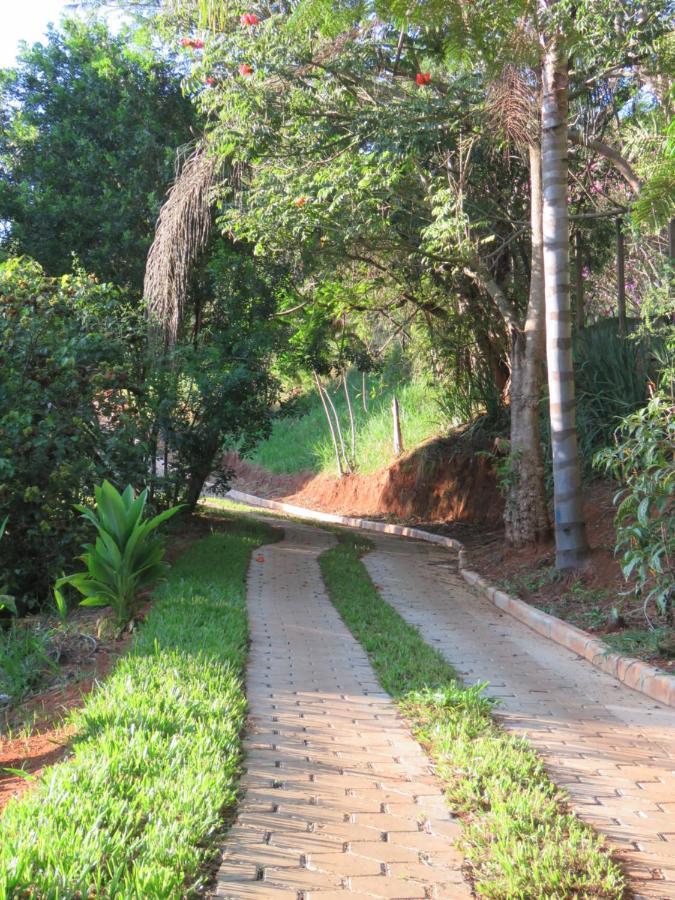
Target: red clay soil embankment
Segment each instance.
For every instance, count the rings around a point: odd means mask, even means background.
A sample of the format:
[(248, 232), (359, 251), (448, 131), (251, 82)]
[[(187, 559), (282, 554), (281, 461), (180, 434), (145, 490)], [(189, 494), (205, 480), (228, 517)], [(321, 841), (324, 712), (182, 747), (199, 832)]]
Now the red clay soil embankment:
[(503, 502), (488, 460), (458, 434), (429, 441), (402, 457), (389, 467), (369, 475), (353, 474), (339, 478), (326, 474), (301, 473), (294, 475), (274, 475), (230, 454), (223, 462), (237, 473), (233, 485), (238, 490), (269, 498), (282, 499), (309, 508), (363, 517), (388, 517), (410, 521), (441, 522), (468, 522), (478, 525), (497, 526), (502, 522)]

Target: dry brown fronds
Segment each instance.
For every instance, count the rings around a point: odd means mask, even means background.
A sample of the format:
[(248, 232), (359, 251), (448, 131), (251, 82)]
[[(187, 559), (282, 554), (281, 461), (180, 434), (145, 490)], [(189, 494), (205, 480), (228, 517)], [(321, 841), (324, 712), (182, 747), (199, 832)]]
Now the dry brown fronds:
[(492, 82), (486, 98), (486, 109), (491, 122), (519, 147), (524, 147), (536, 141), (539, 129), (538, 122), (537, 88), (534, 75), (512, 64), (504, 65), (499, 77)]
[(214, 188), (219, 180), (220, 168), (215, 156), (209, 154), (205, 143), (201, 142), (188, 155), (178, 159), (179, 173), (158, 216), (154, 240), (147, 257), (144, 286), (144, 294), (150, 315), (171, 343), (175, 340), (186, 298), (192, 266), (207, 244), (212, 224), (212, 209)]

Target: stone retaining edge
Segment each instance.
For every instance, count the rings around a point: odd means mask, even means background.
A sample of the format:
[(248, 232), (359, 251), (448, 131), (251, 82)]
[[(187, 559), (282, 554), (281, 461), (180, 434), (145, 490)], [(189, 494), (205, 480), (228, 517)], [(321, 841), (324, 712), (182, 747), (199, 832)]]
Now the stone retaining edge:
[(225, 497), (249, 506), (281, 511), (296, 517), (421, 540), (459, 551), (459, 571), (468, 584), (479, 589), (495, 606), (512, 616), (539, 634), (584, 658), (596, 667), (633, 689), (665, 705), (675, 707), (675, 678), (638, 659), (611, 652), (606, 645), (586, 632), (554, 616), (537, 609), (493, 586), (477, 573), (465, 568), (467, 558), (465, 549), (459, 541), (411, 527), (317, 511), (278, 501), (269, 500), (231, 489)]

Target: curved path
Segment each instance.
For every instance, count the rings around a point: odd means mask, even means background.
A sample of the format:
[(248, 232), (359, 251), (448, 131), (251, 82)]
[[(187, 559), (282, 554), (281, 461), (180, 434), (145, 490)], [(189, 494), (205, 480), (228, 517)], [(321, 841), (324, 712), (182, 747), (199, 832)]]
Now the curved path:
[[(336, 897), (460, 898), (471, 896), (461, 872), (461, 856), (452, 844), (460, 829), (445, 804), (422, 751), (404, 728), (390, 699), (380, 688), (364, 652), (350, 634), (325, 594), (316, 558), (335, 541), (329, 532), (284, 520), (285, 541), (263, 548), (252, 564), (247, 585), (252, 644), (248, 673), (250, 716), (242, 804), (226, 845), (215, 896), (305, 900)], [(629, 689), (570, 652), (540, 636), (493, 606), (457, 576), (456, 555), (429, 544), (370, 534), (376, 549), (363, 560), (385, 599), (454, 665), (467, 683), (489, 680), (488, 693), (501, 699), (500, 714), (507, 728), (527, 736), (543, 756), (551, 775), (568, 793), (579, 815), (605, 833), (620, 852), (637, 899), (675, 900), (675, 716), (671, 710)]]
[(247, 591), (252, 642), (247, 681), (250, 710), (242, 800), (236, 822), (229, 833), (217, 882), (216, 897), (308, 900), (350, 896), (376, 898), (470, 898), (462, 873), (462, 858), (452, 843), (460, 828), (447, 807), (423, 752), (405, 729), (389, 696), (381, 690), (364, 651), (350, 634), (325, 594), (316, 557), (335, 542), (330, 533), (295, 523), (284, 523), (285, 540), (263, 548), (252, 559)]
[(543, 757), (551, 777), (569, 793), (572, 805), (581, 817), (606, 834), (618, 850), (636, 898), (675, 899), (675, 711), (621, 684), (569, 650), (541, 636), (490, 603), (483, 595), (468, 586), (457, 572), (457, 556), (428, 544), (369, 535), (377, 549), (363, 559), (382, 596), (451, 662), (467, 684), (489, 681), (487, 693), (500, 699), (499, 714), (506, 728), (527, 736)]

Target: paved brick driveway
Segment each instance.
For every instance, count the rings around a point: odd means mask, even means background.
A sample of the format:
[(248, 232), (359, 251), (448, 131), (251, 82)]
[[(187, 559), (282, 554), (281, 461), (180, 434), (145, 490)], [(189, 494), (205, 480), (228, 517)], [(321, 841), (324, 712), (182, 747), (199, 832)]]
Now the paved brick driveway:
[(218, 875), (216, 897), (305, 900), (356, 897), (383, 898), (467, 898), (471, 896), (462, 874), (462, 859), (452, 842), (460, 830), (429, 771), (427, 758), (403, 726), (391, 701), (379, 686), (365, 653), (347, 630), (325, 594), (316, 558), (335, 541), (328, 532), (297, 524), (284, 524), (286, 540), (260, 550), (265, 562), (253, 561), (247, 583), (252, 643), (247, 679), (251, 727), (245, 745), (247, 771), (241, 783), (245, 793), (236, 822), (228, 835), (224, 859)]
[(493, 605), (458, 576), (455, 555), (428, 544), (369, 534), (377, 549), (363, 560), (385, 599), (454, 665), (467, 683), (490, 681), (488, 693), (501, 699), (501, 717), (508, 728), (527, 736), (544, 758), (551, 776), (569, 792), (572, 805), (581, 817), (605, 833), (619, 851), (637, 899), (672, 900), (675, 896), (675, 711), (624, 686), (572, 652), (540, 636)]

